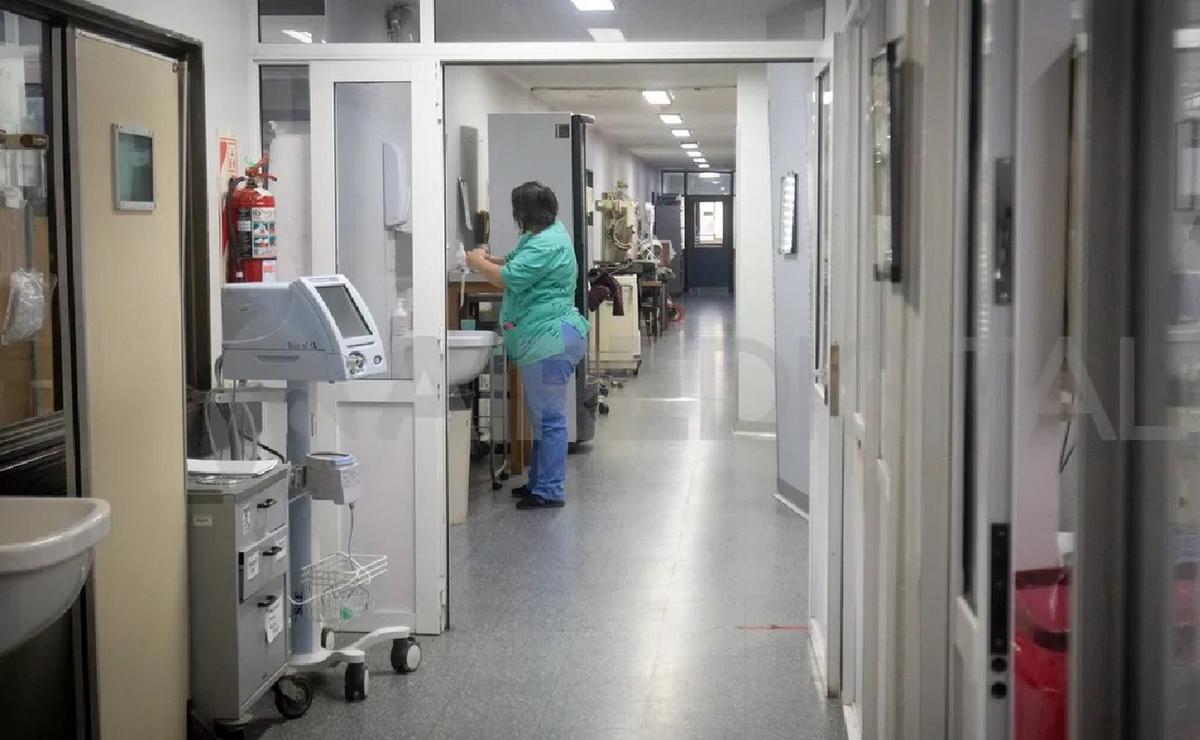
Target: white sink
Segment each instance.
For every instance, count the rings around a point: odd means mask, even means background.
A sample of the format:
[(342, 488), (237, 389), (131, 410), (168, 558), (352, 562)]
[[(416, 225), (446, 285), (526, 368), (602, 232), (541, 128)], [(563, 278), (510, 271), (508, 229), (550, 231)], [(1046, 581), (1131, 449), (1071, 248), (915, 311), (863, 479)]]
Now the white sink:
[[(460, 385), (470, 382), (478, 376), (486, 367), (493, 348), (501, 342), (501, 337), (493, 331), (463, 330), (448, 330), (447, 335), (447, 367), (448, 381), (450, 385)], [(397, 374), (392, 377), (412, 377), (414, 340), (413, 335), (393, 336), (392, 371)]]
[(0, 497), (0, 656), (4, 655), (55, 621), (72, 606), (85, 582), (93, 560), (93, 548), (108, 534), (110, 527), (110, 505), (101, 499), (56, 497)]
[(500, 343), (501, 337), (493, 331), (461, 330), (449, 330), (447, 334), (448, 350), (447, 366), (448, 382), (452, 385), (461, 385), (472, 381), (482, 372), (487, 365), (495, 346)]

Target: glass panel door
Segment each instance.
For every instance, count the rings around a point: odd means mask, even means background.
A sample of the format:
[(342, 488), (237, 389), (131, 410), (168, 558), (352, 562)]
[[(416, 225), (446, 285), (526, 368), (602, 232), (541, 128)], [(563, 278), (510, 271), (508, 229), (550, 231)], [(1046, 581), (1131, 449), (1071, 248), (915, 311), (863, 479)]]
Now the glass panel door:
[[(317, 552), (326, 554), (341, 550), (388, 555), (389, 572), (373, 586), (374, 609), (340, 627), (357, 632), (406, 624), (423, 633), (437, 633), (443, 628), (446, 567), (446, 262), (443, 187), (444, 175), (440, 69), (435, 61), (310, 62), (309, 67), (311, 110), (311, 270), (316, 274), (342, 273), (356, 286), (390, 350), (388, 375), (316, 388), (314, 448), (349, 452), (359, 459), (364, 494), (353, 510), (331, 506), (316, 514)], [(421, 177), (421, 188), (414, 187), (417, 172)]]

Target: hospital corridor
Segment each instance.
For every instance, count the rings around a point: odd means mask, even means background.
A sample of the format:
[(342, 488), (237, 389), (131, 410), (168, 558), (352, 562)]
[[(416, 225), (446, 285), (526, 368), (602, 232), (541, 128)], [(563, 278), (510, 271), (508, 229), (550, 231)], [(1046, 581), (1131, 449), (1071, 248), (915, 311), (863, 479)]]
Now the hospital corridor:
[(571, 455), (566, 509), (531, 515), (515, 510), (508, 490), (490, 492), (485, 479), (477, 482), (467, 523), (451, 532), (450, 631), (423, 642), (427, 650), (419, 682), (388, 674), (386, 649), (369, 655), (374, 681), (370, 701), (360, 707), (344, 705), (339, 681), (318, 688), (314, 708), (301, 720), (266, 728), (263, 738), (325, 738), (349, 733), (388, 738), (721, 738), (739, 734), (757, 738), (845, 738), (840, 708), (819, 695), (805, 629), (807, 522), (768, 494), (775, 487), (775, 449), (770, 440), (734, 438), (722, 422), (731, 411), (732, 302), (728, 299), (692, 298), (685, 327), (649, 348), (641, 373), (609, 396), (613, 409), (594, 450)]
[(0, 740), (1195, 740), (1200, 737), (1200, 0), (0, 0)]

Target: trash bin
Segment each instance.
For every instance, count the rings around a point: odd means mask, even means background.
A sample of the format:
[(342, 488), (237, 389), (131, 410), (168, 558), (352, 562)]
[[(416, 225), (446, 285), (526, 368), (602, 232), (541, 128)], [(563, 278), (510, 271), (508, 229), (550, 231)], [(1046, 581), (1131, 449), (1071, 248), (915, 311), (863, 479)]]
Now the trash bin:
[(1015, 574), (1014, 698), (1015, 740), (1066, 740), (1069, 666), (1070, 572), (1066, 567), (1020, 571)]
[(457, 404), (452, 397), (447, 419), (448, 455), (448, 516), (450, 524), (461, 524), (467, 520), (469, 493), (472, 410), (460, 398)]

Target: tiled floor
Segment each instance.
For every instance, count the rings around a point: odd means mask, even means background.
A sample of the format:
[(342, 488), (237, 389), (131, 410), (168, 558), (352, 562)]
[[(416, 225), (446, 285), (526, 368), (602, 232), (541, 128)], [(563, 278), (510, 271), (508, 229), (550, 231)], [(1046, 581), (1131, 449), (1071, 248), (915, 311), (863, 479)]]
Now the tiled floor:
[(807, 533), (805, 521), (775, 501), (775, 443), (733, 437), (735, 378), (732, 301), (691, 299), (686, 324), (646, 348), (641, 374), (610, 394), (611, 414), (598, 420), (596, 441), (570, 459), (568, 506), (562, 510), (519, 512), (506, 490), (493, 494), (485, 483), (472, 493), (468, 523), (451, 529), (451, 630), (438, 638), (424, 638), (425, 658), (419, 673), (402, 677), (391, 673), (384, 648), (370, 656), (370, 699), (349, 705), (341, 699), (341, 674), (330, 671), (317, 686), (317, 699), (305, 719), (259, 725), (265, 738), (524, 738), (638, 740), (681, 738), (843, 738), (840, 707), (820, 699), (812, 675), (806, 623)]

